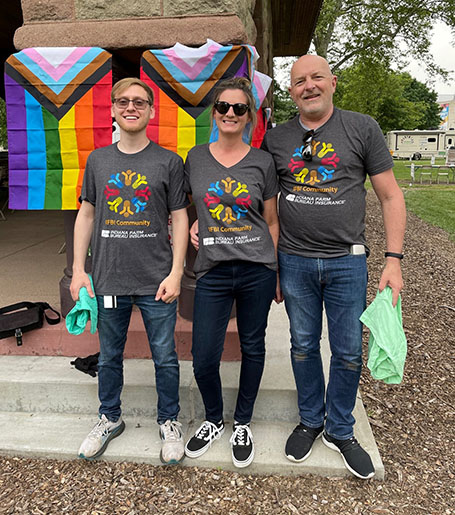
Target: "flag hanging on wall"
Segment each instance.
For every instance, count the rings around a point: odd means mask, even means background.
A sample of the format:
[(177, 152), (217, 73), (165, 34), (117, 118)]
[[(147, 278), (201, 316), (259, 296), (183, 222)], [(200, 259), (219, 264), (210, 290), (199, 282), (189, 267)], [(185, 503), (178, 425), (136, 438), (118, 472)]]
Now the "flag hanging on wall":
[(183, 159), (193, 146), (215, 140), (217, 136), (216, 126), (211, 127), (210, 105), (213, 88), (223, 79), (239, 76), (249, 78), (253, 84), (253, 91), (258, 111), (258, 124), (252, 135), (245, 135), (245, 139), (257, 146), (261, 143), (265, 130), (266, 120), (260, 108), (271, 83), (271, 78), (255, 70), (255, 63), (258, 57), (255, 48), (249, 45), (234, 45), (224, 46), (208, 39), (206, 44), (198, 48), (187, 47), (178, 43), (169, 49), (149, 50), (143, 53), (141, 63), (141, 79), (153, 88), (155, 99), (155, 116), (148, 127), (147, 136), (160, 145), (179, 154)]
[(112, 86), (111, 55), (102, 49), (93, 47), (29, 48), (10, 56), (5, 63), (5, 83), (9, 161), (9, 209), (77, 209), (87, 155), (95, 148), (108, 145), (112, 142), (112, 121), (110, 111), (110, 91)]

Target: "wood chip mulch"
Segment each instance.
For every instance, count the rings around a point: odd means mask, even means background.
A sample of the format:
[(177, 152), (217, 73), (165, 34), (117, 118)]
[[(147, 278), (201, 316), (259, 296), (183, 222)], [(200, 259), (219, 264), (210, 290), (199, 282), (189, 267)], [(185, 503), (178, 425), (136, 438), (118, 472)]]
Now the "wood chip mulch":
[[(29, 514), (72, 513), (92, 515), (152, 513), (167, 514), (304, 514), (308, 513), (341, 514), (455, 514), (455, 323), (455, 245), (444, 232), (425, 223), (409, 213), (404, 253), (406, 257), (403, 263), (405, 286), (402, 297), (403, 320), (408, 342), (408, 354), (404, 379), (402, 385), (386, 385), (373, 380), (365, 366), (362, 377), (361, 388), (364, 402), (386, 470), (386, 480), (329, 479), (317, 477), (246, 476), (228, 472), (195, 468), (164, 468), (141, 464), (44, 460), (0, 457), (0, 514), (24, 513)], [(369, 259), (369, 302), (374, 298), (383, 263), (385, 245), (379, 204), (372, 193), (368, 193), (367, 236), (372, 253)]]

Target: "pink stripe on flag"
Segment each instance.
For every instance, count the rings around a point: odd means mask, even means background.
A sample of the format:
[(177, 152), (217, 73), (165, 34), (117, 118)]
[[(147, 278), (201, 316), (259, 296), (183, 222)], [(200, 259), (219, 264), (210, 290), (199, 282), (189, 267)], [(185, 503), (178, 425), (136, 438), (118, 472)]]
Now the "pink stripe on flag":
[(86, 53), (90, 50), (90, 47), (78, 47), (61, 63), (56, 67), (47, 61), (46, 58), (33, 48), (24, 49), (23, 52), (31, 59), (44, 71), (56, 81), (57, 81)]
[(260, 106), (264, 100), (269, 89), (272, 81), (271, 77), (268, 76), (260, 72), (255, 71), (253, 81), (254, 86), (256, 90), (259, 101)]
[(189, 65), (182, 57), (177, 54), (173, 48), (163, 50), (163, 54), (164, 54), (169, 58), (173, 65), (180, 69), (190, 80), (195, 80), (204, 68), (211, 62), (213, 55), (220, 47), (219, 45), (212, 45), (208, 47), (207, 54), (198, 59), (194, 65)]

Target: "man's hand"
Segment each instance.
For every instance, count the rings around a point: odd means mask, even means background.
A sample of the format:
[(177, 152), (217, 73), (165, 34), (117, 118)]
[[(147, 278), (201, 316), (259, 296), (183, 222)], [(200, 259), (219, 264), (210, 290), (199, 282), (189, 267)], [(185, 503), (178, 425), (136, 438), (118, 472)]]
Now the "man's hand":
[(193, 246), (196, 250), (199, 250), (199, 245), (198, 226), (198, 220), (196, 219), (194, 223), (192, 225), (190, 229), (190, 239)]
[(379, 291), (383, 291), (386, 286), (389, 286), (392, 290), (392, 302), (394, 308), (397, 304), (399, 295), (403, 287), (403, 283), (401, 267), (400, 260), (393, 258), (387, 258), (387, 262), (382, 274), (379, 284)]
[(171, 273), (160, 283), (155, 299), (157, 301), (161, 300), (166, 303), (172, 303), (180, 294), (181, 274), (175, 274)]
[(86, 272), (73, 272), (72, 280), (70, 286), (70, 292), (73, 300), (76, 301), (79, 299), (79, 292), (82, 287), (86, 287), (87, 290), (90, 297), (94, 299), (95, 295), (92, 289), (89, 277)]

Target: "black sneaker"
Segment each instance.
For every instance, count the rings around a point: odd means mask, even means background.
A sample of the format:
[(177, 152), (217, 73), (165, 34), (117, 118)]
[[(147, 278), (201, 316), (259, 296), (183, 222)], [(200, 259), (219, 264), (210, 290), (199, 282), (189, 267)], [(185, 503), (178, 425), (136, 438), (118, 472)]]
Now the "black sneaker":
[(302, 462), (310, 456), (313, 444), (316, 439), (321, 436), (324, 426), (317, 428), (311, 428), (301, 423), (294, 429), (294, 430), (287, 440), (285, 450), (286, 457), (290, 460), (296, 462)]
[(364, 479), (368, 479), (374, 476), (375, 470), (370, 457), (367, 452), (363, 449), (354, 437), (352, 437), (346, 440), (339, 440), (332, 437), (325, 432), (324, 431), (322, 438), (324, 444), (331, 449), (338, 451), (341, 455), (346, 466), (349, 471), (359, 478)]
[(235, 423), (233, 429), (233, 433), (230, 439), (233, 464), (239, 468), (247, 467), (253, 460), (254, 456), (254, 445), (252, 433), (249, 425), (244, 425)]
[(224, 423), (215, 424), (205, 420), (197, 430), (192, 438), (187, 443), (185, 447), (185, 455), (191, 458), (197, 458), (206, 452), (214, 441), (219, 439), (224, 432)]

